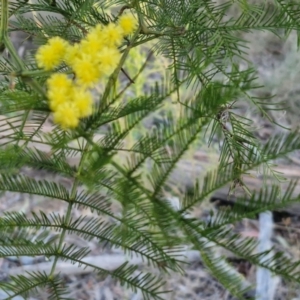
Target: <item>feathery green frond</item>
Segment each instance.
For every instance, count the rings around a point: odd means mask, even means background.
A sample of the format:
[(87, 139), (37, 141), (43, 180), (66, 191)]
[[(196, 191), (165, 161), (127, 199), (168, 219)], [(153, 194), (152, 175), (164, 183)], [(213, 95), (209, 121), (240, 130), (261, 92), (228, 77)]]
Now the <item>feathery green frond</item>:
[(36, 181), (36, 180), (23, 175), (17, 175), (9, 176), (2, 174), (0, 176), (0, 190), (5, 191), (17, 192), (43, 196), (68, 201), (70, 200), (70, 196), (68, 191), (63, 185), (43, 180)]

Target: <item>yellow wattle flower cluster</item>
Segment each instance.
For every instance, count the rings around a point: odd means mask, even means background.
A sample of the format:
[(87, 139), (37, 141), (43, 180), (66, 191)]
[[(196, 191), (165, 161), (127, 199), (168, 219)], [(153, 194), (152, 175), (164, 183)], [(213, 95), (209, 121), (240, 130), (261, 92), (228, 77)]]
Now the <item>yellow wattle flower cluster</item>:
[(121, 55), (118, 48), (121, 44), (124, 37), (134, 32), (137, 26), (136, 19), (131, 15), (122, 15), (119, 19), (117, 23), (111, 23), (106, 26), (98, 25), (90, 30), (86, 37), (76, 44), (72, 45), (60, 37), (52, 37), (46, 44), (39, 48), (36, 54), (36, 60), (39, 67), (45, 70), (52, 70), (63, 62), (71, 68), (75, 75), (75, 79), (71, 80), (65, 73), (53, 73), (47, 81), (47, 94), (51, 110), (54, 112), (54, 121), (64, 129), (71, 129), (77, 127), (80, 119), (91, 115), (92, 111), (93, 100), (90, 88), (92, 88), (103, 78), (110, 75), (117, 66), (119, 62)]

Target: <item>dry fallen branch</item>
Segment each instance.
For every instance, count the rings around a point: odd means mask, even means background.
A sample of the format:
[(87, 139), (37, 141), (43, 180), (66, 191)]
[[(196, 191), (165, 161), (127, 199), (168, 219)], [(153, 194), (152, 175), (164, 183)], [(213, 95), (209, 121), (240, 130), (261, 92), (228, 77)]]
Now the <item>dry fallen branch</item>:
[[(90, 256), (81, 260), (88, 264), (111, 271), (115, 270), (127, 261), (133, 265), (143, 265), (145, 262), (141, 256), (133, 255), (131, 258), (124, 254), (104, 254), (106, 255)], [(85, 274), (93, 272), (93, 267), (79, 267), (78, 264), (73, 264), (70, 262), (58, 262), (56, 269), (56, 273), (61, 273), (67, 275)], [(23, 266), (7, 270), (7, 275), (12, 275), (23, 274), (27, 272), (37, 271), (50, 272), (53, 264), (52, 262), (43, 262), (36, 264)], [(191, 251), (193, 250), (184, 252), (180, 258), (177, 258), (189, 262), (200, 261), (200, 255), (198, 251)]]

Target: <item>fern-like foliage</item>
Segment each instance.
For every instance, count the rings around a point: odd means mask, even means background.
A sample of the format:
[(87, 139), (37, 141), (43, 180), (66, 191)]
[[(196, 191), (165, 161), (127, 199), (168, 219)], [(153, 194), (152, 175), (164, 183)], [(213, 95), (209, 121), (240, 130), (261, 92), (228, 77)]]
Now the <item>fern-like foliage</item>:
[[(187, 213), (224, 185), (241, 186), (247, 189), (243, 182), (243, 174), (263, 166), (266, 171), (265, 176), (279, 176), (270, 166), (271, 162), (300, 148), (298, 132), (273, 137), (262, 147), (254, 136), (251, 121), (233, 112), (232, 108), (241, 99), (245, 99), (268, 118), (261, 101), (250, 92), (258, 87), (254, 68), (241, 69), (241, 62), (246, 62), (246, 42), (238, 34), (255, 30), (268, 30), (277, 35), (300, 31), (300, 4), (296, 1), (276, 0), (254, 5), (245, 0), (216, 3), (210, 0), (94, 1), (75, 0), (65, 1), (12, 1), (2, 0), (0, 44), (6, 48), (10, 58), (3, 57), (0, 63), (1, 87), (0, 100), (0, 191), (14, 192), (46, 197), (51, 201), (61, 201), (67, 206), (65, 214), (42, 211), (27, 215), (21, 212), (5, 212), (0, 219), (0, 257), (45, 255), (52, 263), (51, 272), (33, 272), (10, 277), (7, 282), (0, 282), (0, 288), (7, 293), (7, 300), (19, 295), (25, 298), (38, 294), (41, 289), (48, 292), (48, 299), (68, 299), (68, 288), (56, 270), (58, 261), (68, 261), (81, 267), (91, 267), (97, 275), (111, 276), (127, 287), (142, 292), (144, 299), (162, 299), (164, 284), (160, 277), (138, 271), (138, 267), (126, 263), (113, 270), (107, 270), (85, 261), (90, 249), (68, 242), (68, 235), (74, 235), (86, 241), (96, 241), (99, 246), (122, 249), (130, 257), (137, 255), (152, 267), (165, 272), (180, 272), (182, 268), (182, 252), (187, 246), (199, 251), (207, 268), (233, 295), (242, 299), (246, 289), (241, 276), (231, 273), (225, 260), (214, 255), (215, 246), (225, 248), (237, 256), (300, 284), (299, 262), (294, 262), (278, 252), (268, 261), (261, 259), (270, 253), (255, 253), (257, 242), (232, 233), (229, 226), (264, 211), (283, 207), (300, 201), (299, 196), (293, 193), (296, 183), (292, 182), (284, 194), (280, 194), (277, 186), (263, 187), (256, 193), (251, 193), (246, 205), (239, 205), (245, 198), (238, 199), (234, 209), (214, 214), (209, 222), (189, 217)], [(77, 129), (65, 131), (51, 121), (51, 112), (45, 92), (45, 83), (50, 73), (39, 70), (32, 54), (23, 61), (19, 58), (9, 38), (9, 32), (21, 30), (29, 34), (37, 46), (45, 43), (51, 37), (60, 36), (72, 43), (77, 43), (97, 24), (106, 25), (117, 20), (127, 10), (135, 14), (139, 24), (137, 34), (125, 38), (120, 48), (122, 58), (117, 68), (107, 81), (97, 97), (92, 115), (82, 120)], [(163, 192), (171, 185), (170, 177), (183, 157), (200, 138), (210, 145), (217, 141), (221, 146), (219, 165), (212, 171), (194, 182), (193, 193), (181, 194), (179, 210), (175, 210)], [(141, 75), (148, 58), (139, 73), (129, 75), (132, 80), (124, 89), (118, 89), (116, 83), (130, 49), (155, 41), (152, 51), (168, 58), (170, 63), (164, 79), (157, 82), (141, 97), (126, 97), (136, 78)], [(144, 119), (160, 109), (173, 95), (180, 110), (176, 118), (170, 113), (161, 125), (144, 131), (129, 144), (128, 139)], [(31, 173), (43, 171), (56, 176), (61, 180), (38, 179)], [(234, 5), (238, 5), (238, 15), (228, 20), (227, 13)], [(73, 215), (74, 210), (91, 210), (90, 216)], [(111, 206), (116, 202), (121, 208), (117, 213)], [(55, 71), (71, 72), (66, 65)], [(192, 96), (184, 95), (186, 89), (194, 90)], [(67, 187), (63, 179), (71, 183)]]

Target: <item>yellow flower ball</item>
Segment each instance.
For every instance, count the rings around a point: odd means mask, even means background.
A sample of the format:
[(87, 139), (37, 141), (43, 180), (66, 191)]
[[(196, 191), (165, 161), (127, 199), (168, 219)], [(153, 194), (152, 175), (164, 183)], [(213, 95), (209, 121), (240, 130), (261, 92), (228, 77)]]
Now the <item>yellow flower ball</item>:
[(36, 54), (36, 60), (39, 67), (44, 69), (47, 70), (51, 70), (58, 66), (62, 61), (64, 57), (66, 49), (68, 44), (66, 41), (59, 37), (53, 37), (44, 45), (39, 48)]
[(47, 86), (48, 88), (47, 92), (47, 96), (49, 100), (49, 103), (50, 109), (54, 111), (60, 105), (70, 100), (70, 97), (72, 92), (72, 88), (73, 84), (71, 79), (69, 79), (67, 75), (62, 73), (55, 73), (51, 75), (51, 76), (47, 81)]
[(79, 123), (79, 115), (78, 111), (73, 103), (67, 102), (66, 102), (57, 107), (53, 115), (54, 119), (54, 122), (58, 124), (65, 130), (69, 129), (73, 129), (77, 127)]
[(102, 36), (103, 28), (104, 28), (101, 24), (97, 24), (95, 27), (91, 27), (91, 29), (89, 31), (88, 35), (91, 34), (95, 34), (99, 36), (100, 37)]
[(101, 50), (105, 44), (103, 33), (103, 26), (99, 24), (94, 27), (90, 29), (89, 33), (86, 36), (81, 42), (80, 44), (81, 48), (81, 52), (87, 54), (92, 55)]
[(121, 16), (118, 21), (119, 26), (121, 27), (124, 33), (124, 35), (128, 35), (133, 33), (136, 29), (138, 25), (137, 21), (134, 17), (133, 15), (125, 14)]
[(61, 88), (68, 89), (72, 88), (73, 82), (72, 84), (72, 80), (66, 75), (68, 74), (60, 73), (55, 73), (51, 75), (47, 81), (47, 84), (48, 88)]
[(103, 41), (106, 46), (111, 47), (116, 46), (120, 46), (123, 40), (124, 35), (123, 32), (122, 28), (113, 23), (111, 23), (104, 27), (104, 28), (102, 32)]
[(73, 64), (75, 60), (81, 58), (81, 53), (80, 44), (76, 43), (78, 44), (71, 45), (69, 44), (66, 49), (65, 54), (63, 59), (68, 66), (72, 67)]
[(99, 65), (91, 55), (83, 55), (82, 59), (77, 59), (75, 60), (73, 65), (73, 69), (76, 75), (76, 80), (78, 84), (84, 87), (94, 87), (97, 82), (99, 82), (99, 80), (102, 76), (102, 74), (99, 68)]
[(92, 113), (92, 109), (93, 99), (92, 95), (90, 91), (88, 91), (80, 86), (74, 86), (73, 89), (72, 103), (73, 103), (75, 107), (79, 114), (79, 118), (90, 116)]
[(49, 106), (52, 111), (56, 111), (59, 106), (70, 101), (70, 98), (68, 94), (61, 91), (58, 91), (60, 92), (50, 90), (50, 91), (47, 92), (47, 96), (49, 100)]
[(110, 75), (114, 70), (117, 66), (120, 60), (121, 56), (120, 52), (115, 48), (111, 48), (105, 47), (104, 49), (99, 52), (97, 56), (100, 62), (100, 67), (103, 73), (105, 73), (105, 75)]

